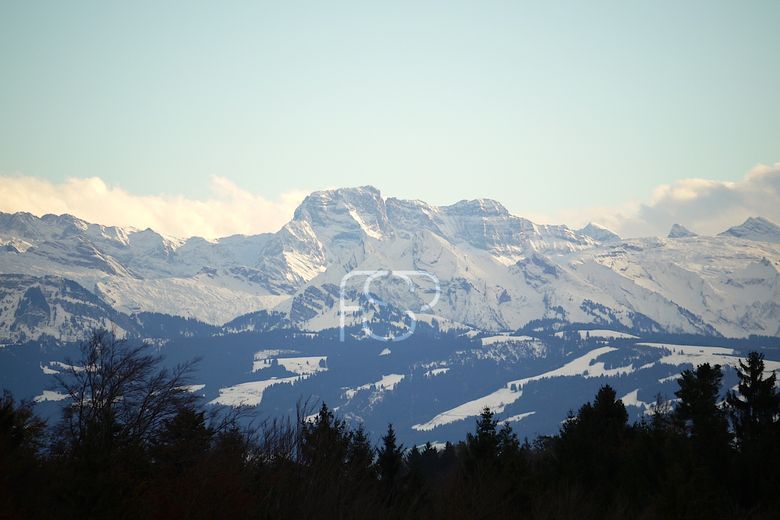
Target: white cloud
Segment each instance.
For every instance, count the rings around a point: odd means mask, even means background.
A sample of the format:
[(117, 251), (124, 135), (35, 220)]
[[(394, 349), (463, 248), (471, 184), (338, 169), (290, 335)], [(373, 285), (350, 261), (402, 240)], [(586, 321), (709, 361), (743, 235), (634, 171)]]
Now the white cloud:
[(144, 229), (148, 227), (167, 235), (179, 237), (199, 236), (213, 238), (235, 234), (252, 234), (277, 230), (291, 218), (296, 207), (305, 196), (306, 192), (296, 191), (284, 194), (276, 200), (269, 200), (242, 189), (226, 178), (214, 176), (211, 180), (211, 194), (205, 201), (179, 196), (157, 195), (135, 195), (115, 186), (110, 186), (100, 178), (72, 178), (58, 184), (27, 176), (0, 176), (0, 211), (8, 212), (25, 211), (39, 216), (48, 213), (68, 213), (88, 221), (107, 225), (130, 226)]
[(649, 228), (667, 229), (676, 221), (699, 233), (706, 234), (715, 234), (741, 222), (752, 216), (762, 216), (780, 224), (780, 162), (771, 166), (765, 165), (758, 165), (748, 172), (742, 180), (735, 182), (728, 182), (699, 179), (687, 179), (657, 188), (649, 204), (641, 206), (635, 220)]
[(697, 178), (683, 179), (670, 184), (658, 186), (651, 195), (648, 202), (628, 202), (618, 207), (591, 208), (558, 212), (551, 215), (539, 215), (534, 217), (543, 222), (559, 223), (563, 222), (578, 228), (591, 220), (626, 237), (665, 235), (674, 223), (679, 223), (699, 234), (714, 235), (753, 216), (762, 216), (780, 225), (780, 162), (773, 165), (758, 165), (748, 172), (741, 181), (720, 181)]

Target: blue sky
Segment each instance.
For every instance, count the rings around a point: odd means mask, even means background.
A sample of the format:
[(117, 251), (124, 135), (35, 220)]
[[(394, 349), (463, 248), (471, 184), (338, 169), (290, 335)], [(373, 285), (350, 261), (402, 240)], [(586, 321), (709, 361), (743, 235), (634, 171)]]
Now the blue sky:
[(215, 176), (263, 200), (279, 201), (293, 193), (323, 188), (373, 184), (387, 195), (422, 199), (439, 205), (477, 196), (499, 199), (516, 215), (563, 215), (579, 208), (610, 207), (649, 200), (657, 187), (691, 177), (724, 182), (740, 180), (754, 165), (780, 162), (780, 37), (780, 2), (620, 1), (582, 2), (82, 2), (0, 2), (0, 175), (29, 177), (58, 186), (70, 179), (99, 177), (108, 186), (138, 196), (182, 197), (198, 201), (213, 197)]

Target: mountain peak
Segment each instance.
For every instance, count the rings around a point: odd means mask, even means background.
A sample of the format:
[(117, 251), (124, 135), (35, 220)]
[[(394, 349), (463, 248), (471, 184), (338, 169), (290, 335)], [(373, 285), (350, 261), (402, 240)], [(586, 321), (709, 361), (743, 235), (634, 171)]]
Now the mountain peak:
[(308, 222), (323, 238), (346, 237), (356, 238), (363, 234), (375, 238), (379, 238), (389, 232), (389, 227), (385, 202), (379, 190), (372, 186), (333, 189), (314, 192), (307, 196), (295, 211), (293, 220)]
[(499, 217), (506, 217), (510, 216), (509, 211), (498, 201), (491, 199), (473, 199), (471, 200), (461, 200), (452, 205), (441, 207), (445, 212), (452, 215), (475, 215)]
[(731, 228), (719, 234), (719, 236), (730, 236), (749, 240), (780, 243), (780, 227), (768, 220), (762, 217), (750, 217), (740, 225)]
[(685, 227), (676, 223), (672, 225), (672, 226), (667, 236), (669, 238), (677, 238), (694, 237), (698, 235)]
[(620, 236), (604, 227), (596, 223), (590, 222), (584, 227), (578, 230), (577, 233), (591, 238), (599, 242), (616, 242), (621, 240)]

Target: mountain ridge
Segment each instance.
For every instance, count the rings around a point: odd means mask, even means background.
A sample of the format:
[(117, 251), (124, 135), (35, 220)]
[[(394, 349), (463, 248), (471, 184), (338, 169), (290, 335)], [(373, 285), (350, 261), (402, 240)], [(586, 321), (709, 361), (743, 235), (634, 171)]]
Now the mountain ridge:
[[(427, 271), (439, 279), (442, 293), (435, 311), (442, 319), (486, 330), (515, 330), (536, 319), (584, 323), (608, 319), (631, 328), (636, 320), (646, 320), (669, 332), (735, 335), (775, 334), (780, 289), (769, 272), (750, 268), (765, 259), (776, 267), (780, 261), (780, 251), (772, 233), (779, 228), (765, 219), (751, 219), (714, 237), (691, 237), (684, 242), (657, 238), (623, 239), (595, 223), (576, 231), (564, 225), (541, 225), (511, 214), (501, 203), (488, 199), (463, 200), (447, 206), (434, 206), (418, 200), (384, 199), (378, 189), (369, 186), (312, 192), (295, 211), (294, 217), (276, 233), (234, 235), (210, 241), (196, 236), (180, 240), (151, 231), (93, 224), (69, 215), (0, 214), (0, 274), (52, 275), (75, 281), (114, 308), (125, 313), (154, 312), (195, 318), (219, 326), (237, 317), (261, 310), (285, 312), (297, 326), (316, 330), (338, 326), (338, 288), (343, 276), (354, 270), (390, 269)], [(396, 300), (397, 307), (421, 305), (420, 297), (400, 294), (398, 284), (382, 283), (375, 289)], [(766, 287), (754, 283), (756, 272), (766, 274)]]

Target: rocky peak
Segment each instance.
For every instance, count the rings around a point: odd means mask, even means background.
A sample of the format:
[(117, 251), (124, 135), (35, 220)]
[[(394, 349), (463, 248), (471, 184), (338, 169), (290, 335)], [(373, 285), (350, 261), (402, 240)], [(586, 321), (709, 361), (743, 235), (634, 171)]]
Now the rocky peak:
[(721, 236), (730, 236), (750, 240), (780, 243), (780, 227), (765, 218), (759, 217), (750, 217), (742, 224), (731, 228), (719, 234)]
[(671, 228), (668, 234), (668, 238), (677, 238), (694, 237), (698, 235), (683, 226), (679, 224), (675, 223)]
[(584, 227), (578, 230), (577, 233), (591, 238), (599, 242), (616, 242), (621, 240), (620, 236), (604, 227), (592, 222), (590, 222)]

